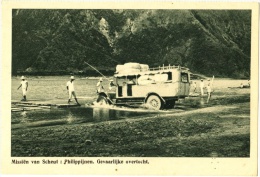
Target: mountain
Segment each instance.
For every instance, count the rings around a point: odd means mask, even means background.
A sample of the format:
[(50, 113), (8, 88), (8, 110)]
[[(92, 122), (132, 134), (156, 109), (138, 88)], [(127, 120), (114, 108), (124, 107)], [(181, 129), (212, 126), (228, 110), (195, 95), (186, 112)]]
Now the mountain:
[(106, 74), (113, 74), (116, 65), (128, 62), (136, 62), (149, 64), (150, 68), (165, 64), (178, 65), (184, 66), (190, 68), (192, 72), (207, 75), (214, 75), (224, 77), (233, 77), (237, 78), (246, 77), (250, 77), (251, 23), (251, 10), (120, 10), (106, 9), (102, 10), (96, 9), (84, 10), (18, 9), (14, 9), (12, 16), (12, 70), (13, 74), (24, 72), (28, 74), (63, 74), (76, 73), (80, 72), (87, 75), (93, 75), (98, 73), (83, 62), (87, 62)]

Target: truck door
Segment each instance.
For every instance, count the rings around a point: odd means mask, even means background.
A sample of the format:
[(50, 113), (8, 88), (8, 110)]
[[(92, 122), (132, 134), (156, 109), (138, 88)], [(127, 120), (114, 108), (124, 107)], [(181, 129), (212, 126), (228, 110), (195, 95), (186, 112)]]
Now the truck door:
[(189, 77), (188, 73), (182, 72), (181, 75), (181, 89), (180, 87), (181, 91), (181, 95), (185, 95), (185, 96), (189, 95)]

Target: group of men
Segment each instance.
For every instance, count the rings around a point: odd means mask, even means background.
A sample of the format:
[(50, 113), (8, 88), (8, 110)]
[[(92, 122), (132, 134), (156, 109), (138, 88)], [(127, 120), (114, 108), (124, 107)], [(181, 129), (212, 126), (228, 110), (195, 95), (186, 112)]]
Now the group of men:
[[(204, 96), (204, 88), (208, 89), (207, 90), (207, 93), (209, 97), (211, 97), (212, 89), (211, 83), (210, 79), (208, 79), (208, 83), (206, 84), (207, 86), (205, 87), (205, 84), (203, 79), (201, 79), (199, 87), (200, 87), (200, 95), (203, 96)], [(196, 82), (193, 82), (192, 85), (192, 92), (195, 93), (197, 88), (197, 86)]]
[[(97, 88), (97, 93), (100, 93), (105, 92), (102, 82), (103, 82), (103, 78), (100, 78), (96, 86)], [(107, 88), (111, 91), (116, 85), (113, 83), (113, 79), (108, 80), (111, 81), (109, 83), (109, 87)]]
[[(68, 105), (71, 101), (72, 97), (73, 96), (78, 106), (79, 105), (80, 105), (77, 99), (74, 86), (74, 80), (75, 80), (74, 76), (71, 76), (69, 81), (67, 82), (66, 87), (69, 94)], [(24, 76), (21, 77), (22, 82), (21, 80), (19, 87), (17, 89), (18, 91), (20, 87), (22, 87), (22, 91), (23, 99), (20, 101), (26, 101), (26, 94), (28, 89), (28, 85), (29, 85), (27, 80), (26, 80)], [(97, 88), (97, 93), (99, 93), (104, 92), (104, 88), (102, 83), (104, 79), (100, 78), (96, 86)], [(109, 86), (109, 90), (113, 90), (111, 89), (116, 85), (113, 82), (113, 80), (110, 80)]]

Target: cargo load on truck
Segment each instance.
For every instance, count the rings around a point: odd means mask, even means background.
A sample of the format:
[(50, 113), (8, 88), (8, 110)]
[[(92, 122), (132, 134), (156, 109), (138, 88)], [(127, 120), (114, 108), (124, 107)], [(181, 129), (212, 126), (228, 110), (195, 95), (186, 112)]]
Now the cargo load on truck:
[(116, 68), (116, 72), (114, 73), (119, 74), (131, 74), (135, 73), (144, 72), (149, 70), (149, 66), (147, 64), (133, 63), (126, 63), (123, 65), (117, 65)]

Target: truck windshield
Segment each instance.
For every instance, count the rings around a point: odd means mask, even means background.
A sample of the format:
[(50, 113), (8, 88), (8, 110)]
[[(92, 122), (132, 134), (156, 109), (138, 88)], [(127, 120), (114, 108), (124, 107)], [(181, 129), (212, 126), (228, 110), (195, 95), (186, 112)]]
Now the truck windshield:
[(128, 77), (124, 76), (126, 77), (118, 77), (117, 80), (117, 84), (120, 86), (124, 86), (122, 85), (129, 84), (133, 85), (137, 84), (136, 76), (126, 76)]
[(181, 82), (187, 83), (188, 81), (188, 73), (181, 73)]

